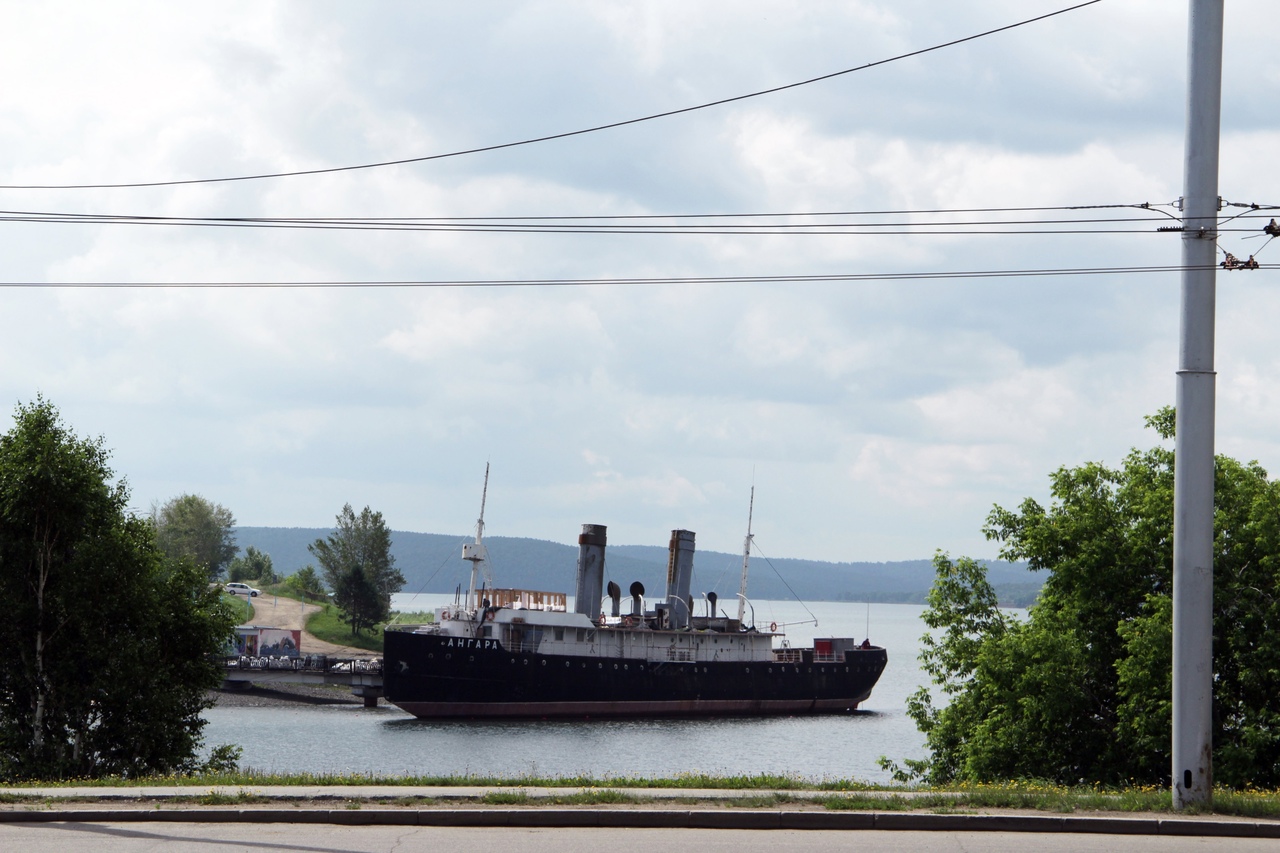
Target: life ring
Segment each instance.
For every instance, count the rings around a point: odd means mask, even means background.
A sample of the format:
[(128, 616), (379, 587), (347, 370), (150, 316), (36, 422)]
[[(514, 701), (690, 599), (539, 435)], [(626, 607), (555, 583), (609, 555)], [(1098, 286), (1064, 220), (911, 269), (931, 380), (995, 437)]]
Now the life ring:
[(450, 612), (447, 608), (441, 611), (441, 619), (446, 620), (450, 619)]
[(496, 617), (496, 610), (487, 609), (485, 613), (485, 621), (493, 621)]
[(776, 632), (778, 627), (776, 621), (775, 622), (771, 622), (770, 627), (770, 632)]
[(635, 621), (632, 616), (626, 616), (623, 621), (624, 627), (634, 627)]

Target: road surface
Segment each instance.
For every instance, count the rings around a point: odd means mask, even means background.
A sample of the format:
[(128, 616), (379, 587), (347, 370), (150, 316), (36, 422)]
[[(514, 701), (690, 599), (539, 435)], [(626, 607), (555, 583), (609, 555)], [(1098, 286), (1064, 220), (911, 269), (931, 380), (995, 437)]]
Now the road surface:
[(1010, 853), (1034, 850), (1038, 853), (1111, 853), (1120, 849), (1129, 853), (1185, 853), (1277, 851), (1277, 841), (1264, 839), (1052, 833), (779, 830), (458, 828), (397, 826), (343, 827), (334, 825), (178, 823), (47, 823), (0, 825), (0, 850), (28, 853), (54, 853), (87, 848), (96, 853), (130, 853), (163, 849), (167, 853), (214, 853), (218, 851), (291, 851), (298, 853), (411, 853), (417, 851), (518, 850), (522, 853), (599, 853), (603, 850), (655, 851), (689, 849), (705, 853), (827, 853), (831, 851), (880, 851), (922, 853)]

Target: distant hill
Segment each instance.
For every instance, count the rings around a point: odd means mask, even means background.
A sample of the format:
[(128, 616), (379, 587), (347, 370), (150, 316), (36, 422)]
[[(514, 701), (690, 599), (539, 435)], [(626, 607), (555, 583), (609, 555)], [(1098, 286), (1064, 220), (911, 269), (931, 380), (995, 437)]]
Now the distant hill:
[[(749, 590), (751, 598), (922, 603), (935, 577), (930, 560), (836, 563), (801, 559), (752, 557)], [(537, 539), (495, 536), (485, 538), (497, 585), (573, 592), (578, 547)], [(468, 582), (469, 565), (461, 560), (461, 546), (470, 536), (392, 531), (392, 552), (397, 567), (406, 576), (405, 593), (449, 593)], [(314, 561), (306, 546), (331, 534), (331, 528), (237, 527), (237, 543), (242, 549), (251, 545), (270, 555), (277, 573), (289, 575)], [(606, 551), (606, 575), (626, 592), (631, 582), (639, 579), (651, 597), (665, 592), (667, 549), (660, 546), (610, 544)], [(700, 550), (695, 556), (694, 594), (715, 590), (721, 598), (732, 599), (739, 586), (742, 555)], [(1021, 564), (989, 561), (988, 576), (1006, 606), (1030, 605), (1044, 580)]]

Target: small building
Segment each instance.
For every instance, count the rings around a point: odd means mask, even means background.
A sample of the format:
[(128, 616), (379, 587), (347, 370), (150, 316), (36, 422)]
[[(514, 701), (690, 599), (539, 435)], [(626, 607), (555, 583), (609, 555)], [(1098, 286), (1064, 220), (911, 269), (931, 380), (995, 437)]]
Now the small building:
[(253, 657), (282, 657), (295, 658), (300, 656), (301, 630), (247, 625), (242, 625), (235, 628), (234, 647), (234, 654)]

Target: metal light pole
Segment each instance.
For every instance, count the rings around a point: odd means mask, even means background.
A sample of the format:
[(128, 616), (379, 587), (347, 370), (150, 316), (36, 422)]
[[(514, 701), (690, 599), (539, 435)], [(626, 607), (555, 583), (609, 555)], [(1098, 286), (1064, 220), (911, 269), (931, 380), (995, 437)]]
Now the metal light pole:
[(1214, 351), (1216, 246), (1218, 206), (1218, 171), (1224, 0), (1190, 0), (1188, 98), (1183, 206), (1181, 324), (1177, 378), (1173, 569), (1173, 680), (1172, 787), (1174, 808), (1210, 803), (1212, 794), (1212, 688), (1214, 448), (1215, 390)]

